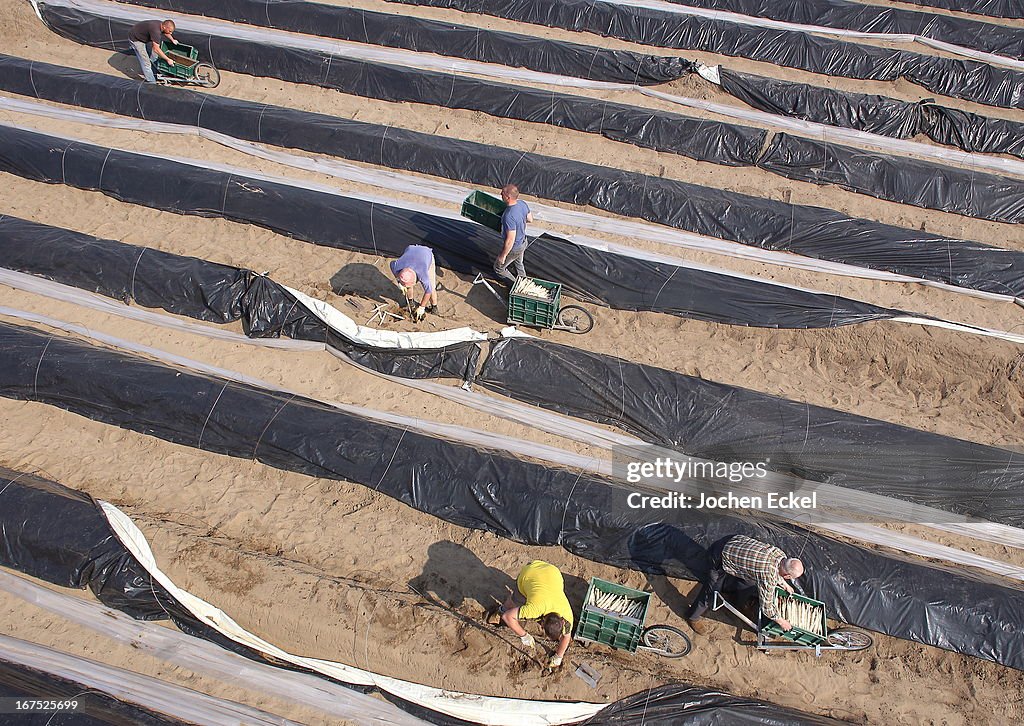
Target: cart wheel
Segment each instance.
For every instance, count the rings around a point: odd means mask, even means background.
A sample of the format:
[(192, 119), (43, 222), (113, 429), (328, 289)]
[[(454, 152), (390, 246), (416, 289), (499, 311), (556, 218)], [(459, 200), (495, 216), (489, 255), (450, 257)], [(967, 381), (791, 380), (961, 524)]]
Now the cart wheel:
[(195, 66), (195, 80), (202, 86), (208, 88), (214, 88), (220, 83), (220, 73), (212, 64), (206, 63), (200, 63)]
[(645, 649), (667, 658), (678, 658), (687, 655), (693, 646), (689, 638), (684, 632), (677, 628), (665, 625), (655, 625), (647, 628), (643, 631), (641, 639)]
[(592, 315), (582, 307), (573, 305), (562, 306), (557, 317), (557, 324), (572, 333), (579, 334), (584, 334), (590, 332), (594, 326), (594, 321)]
[(862, 631), (850, 629), (838, 629), (828, 633), (828, 643), (833, 646), (844, 650), (855, 651), (863, 650), (870, 647), (873, 643), (873, 637), (869, 634)]

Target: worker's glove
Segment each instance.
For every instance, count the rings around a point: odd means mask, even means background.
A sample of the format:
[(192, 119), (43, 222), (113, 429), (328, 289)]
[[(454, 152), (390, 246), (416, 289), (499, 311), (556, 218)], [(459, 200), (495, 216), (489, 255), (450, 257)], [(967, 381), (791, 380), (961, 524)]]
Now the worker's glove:
[(418, 322), (424, 319), (426, 314), (426, 310), (424, 306), (421, 305), (416, 308), (414, 315), (416, 321)]
[(521, 644), (526, 647), (531, 649), (535, 647), (535, 642), (534, 638), (531, 634), (527, 633), (520, 637)]
[(554, 669), (560, 667), (562, 664), (562, 656), (552, 655), (549, 660), (548, 665), (549, 668)]

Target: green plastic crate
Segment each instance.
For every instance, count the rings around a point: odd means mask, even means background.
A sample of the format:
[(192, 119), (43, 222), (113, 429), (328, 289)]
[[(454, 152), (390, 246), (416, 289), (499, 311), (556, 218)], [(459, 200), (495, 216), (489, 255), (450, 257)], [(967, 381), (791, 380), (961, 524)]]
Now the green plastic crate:
[(556, 324), (560, 306), (560, 298), (562, 286), (560, 284), (535, 278), (529, 278), (535, 283), (553, 292), (548, 300), (544, 300), (524, 295), (510, 293), (509, 297), (507, 322), (543, 328), (551, 328)]
[(497, 232), (501, 233), (501, 216), (507, 206), (503, 200), (481, 191), (474, 191), (463, 201), (461, 215), (478, 223), (488, 227)]
[[(577, 623), (574, 635), (576, 639), (604, 644), (616, 649), (635, 652), (640, 642), (651, 597), (648, 593), (597, 578), (591, 578), (580, 617)], [(643, 601), (643, 607), (639, 617), (629, 618), (619, 613), (604, 609), (591, 604), (591, 596), (595, 590), (600, 593), (611, 593)]]
[(194, 66), (198, 64), (198, 52), (195, 47), (183, 44), (172, 45), (165, 41), (161, 45), (161, 50), (175, 61), (175, 66), (170, 66), (161, 58), (157, 58), (155, 65), (157, 73), (161, 75), (189, 80), (194, 74)]
[(827, 624), (827, 614), (824, 603), (796, 593), (789, 594), (781, 588), (777, 587), (776, 594), (781, 594), (793, 599), (809, 604), (821, 611), (824, 634), (819, 634), (804, 630), (795, 626), (789, 631), (783, 631), (774, 620), (767, 620), (761, 627), (762, 632), (774, 637), (779, 637), (801, 645), (812, 646), (826, 643), (828, 631)]

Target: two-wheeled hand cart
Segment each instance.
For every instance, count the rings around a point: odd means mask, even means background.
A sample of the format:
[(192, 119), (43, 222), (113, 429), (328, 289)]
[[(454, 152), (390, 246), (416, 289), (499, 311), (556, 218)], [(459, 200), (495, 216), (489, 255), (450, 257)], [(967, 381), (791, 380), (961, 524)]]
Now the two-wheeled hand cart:
[(774, 621), (764, 617), (759, 609), (757, 624), (716, 591), (713, 597), (712, 610), (726, 609), (750, 627), (757, 635), (757, 649), (768, 652), (779, 650), (813, 650), (817, 657), (824, 651), (859, 651), (869, 648), (874, 642), (871, 634), (851, 628), (828, 629), (827, 614), (824, 603), (797, 593), (790, 594), (781, 588), (776, 588), (776, 604), (780, 613), (794, 627), (786, 632)]
[(177, 84), (196, 85), (208, 88), (215, 88), (220, 83), (220, 72), (210, 63), (198, 61), (198, 52), (195, 47), (179, 43), (174, 45), (164, 41), (161, 45), (161, 50), (174, 61), (174, 66), (170, 65), (162, 58), (158, 57), (154, 64), (156, 78), (158, 82)]
[(648, 652), (669, 658), (678, 658), (687, 655), (691, 649), (691, 641), (682, 630), (668, 625), (644, 626), (652, 594), (596, 578), (591, 578), (580, 616), (575, 629), (574, 639), (587, 643), (599, 643), (632, 653), (638, 651)]
[[(594, 327), (594, 317), (582, 306), (561, 304), (562, 284), (531, 277), (518, 277), (513, 285), (507, 301), (508, 311), (507, 323), (559, 330), (577, 334), (589, 333)], [(474, 191), (463, 201), (461, 215), (501, 233), (501, 216), (506, 206), (502, 200), (480, 191)], [(473, 284), (483, 284), (502, 304), (506, 302), (482, 275), (478, 275)]]

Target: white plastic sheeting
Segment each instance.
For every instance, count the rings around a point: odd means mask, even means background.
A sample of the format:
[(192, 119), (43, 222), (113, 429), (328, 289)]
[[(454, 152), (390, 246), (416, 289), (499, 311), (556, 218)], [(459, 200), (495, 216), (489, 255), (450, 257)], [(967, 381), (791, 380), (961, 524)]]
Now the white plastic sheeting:
[[(257, 726), (300, 726), (294, 722), (261, 710), (215, 697), (187, 688), (47, 647), (0, 634), (0, 658), (80, 684), (89, 689), (187, 723), (208, 724), (242, 723)], [(51, 696), (49, 700), (66, 700)]]
[(235, 686), (320, 711), (328, 716), (363, 726), (422, 726), (425, 722), (387, 702), (316, 676), (266, 665), (227, 650), (215, 644), (151, 622), (141, 621), (95, 602), (52, 590), (0, 569), (0, 590), (119, 643), (128, 645), (152, 657)]
[(434, 688), (377, 674), (336, 662), (293, 655), (247, 631), (225, 613), (209, 603), (177, 587), (159, 567), (145, 537), (126, 514), (110, 503), (99, 503), (117, 537), (158, 583), (198, 619), (234, 641), (284, 662), (318, 672), (343, 682), (374, 687), (398, 696), (407, 701), (448, 715), (477, 723), (498, 726), (549, 726), (572, 723), (588, 718), (603, 708), (604, 704), (537, 701), (476, 695)]
[(349, 317), (334, 307), (287, 286), (281, 285), (285, 290), (296, 298), (300, 304), (330, 327), (345, 337), (358, 342), (375, 347), (409, 349), (438, 348), (462, 342), (486, 340), (486, 335), (466, 327), (436, 332), (401, 332), (377, 329), (359, 325)]

